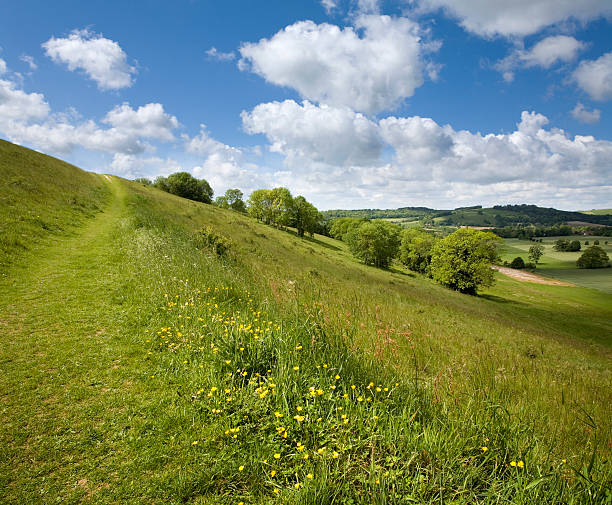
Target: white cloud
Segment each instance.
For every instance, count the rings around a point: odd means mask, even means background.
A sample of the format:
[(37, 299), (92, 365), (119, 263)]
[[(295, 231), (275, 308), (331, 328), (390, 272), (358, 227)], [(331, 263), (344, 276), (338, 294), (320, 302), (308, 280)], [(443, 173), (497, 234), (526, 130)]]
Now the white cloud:
[(291, 100), (280, 102), (274, 102), (257, 105), (250, 113), (243, 112), (241, 116), (245, 130), (251, 134), (264, 133), (271, 143), (270, 150), (285, 155), (290, 166), (299, 166), (304, 160), (338, 166), (367, 165), (376, 162), (380, 156), (382, 144), (375, 124), (363, 115), (346, 108), (336, 108), (325, 105), (317, 106), (307, 101), (301, 105)]
[(462, 27), (471, 32), (482, 36), (489, 37), (497, 35), (508, 36), (525, 36), (533, 34), (548, 26), (560, 23), (572, 18), (582, 22), (586, 22), (604, 16), (610, 17), (612, 13), (612, 5), (609, 0), (407, 0), (413, 4), (417, 4), (421, 9), (430, 10), (441, 8), (449, 15), (459, 20)]
[(380, 10), (379, 0), (357, 0), (357, 6), (358, 12), (366, 14), (378, 14)]
[(286, 168), (268, 176), (273, 185), (286, 185), (294, 192), (303, 194), (323, 208), (356, 207), (387, 207), (409, 205), (429, 205), (442, 207), (465, 204), (517, 202), (567, 206), (568, 201), (579, 203), (571, 195), (572, 189), (581, 194), (582, 202), (605, 201), (601, 188), (612, 185), (612, 142), (599, 140), (589, 136), (570, 136), (561, 129), (547, 129), (548, 118), (534, 112), (523, 112), (514, 132), (502, 134), (485, 134), (454, 130), (450, 125), (440, 125), (428, 117), (387, 117), (376, 123), (350, 110), (305, 102), (301, 105), (288, 101), (257, 105), (250, 113), (243, 113), (243, 123), (247, 133), (264, 133), (270, 142), (270, 149), (284, 156)]
[(174, 140), (174, 136), (172, 130), (178, 127), (179, 123), (176, 117), (166, 113), (162, 105), (158, 103), (150, 103), (140, 107), (136, 110), (131, 108), (130, 104), (125, 103), (115, 107), (107, 113), (102, 122), (109, 124), (115, 129), (126, 135), (133, 137), (151, 138), (168, 142)]
[(54, 62), (67, 64), (69, 70), (83, 70), (89, 78), (96, 82), (99, 89), (104, 90), (120, 89), (131, 86), (136, 69), (127, 62), (127, 56), (118, 43), (88, 30), (74, 30), (65, 38), (53, 38), (42, 44), (46, 53)]
[(505, 58), (495, 64), (494, 68), (501, 72), (506, 82), (511, 82), (514, 78), (514, 70), (520, 67), (524, 67), (528, 68), (538, 66), (546, 69), (560, 62), (570, 62), (576, 59), (579, 52), (587, 47), (588, 45), (572, 37), (563, 35), (551, 36), (540, 41), (528, 50), (518, 48), (513, 51)]
[(588, 60), (582, 61), (576, 70), (574, 71), (573, 76), (579, 87), (589, 94), (593, 99), (602, 101), (612, 99), (612, 52), (608, 52), (596, 60)]
[(233, 51), (225, 53), (219, 51), (214, 47), (212, 47), (205, 52), (210, 58), (215, 59), (219, 61), (231, 61), (235, 59), (237, 55)]
[(294, 88), (306, 99), (335, 106), (345, 106), (368, 113), (374, 113), (396, 107), (404, 98), (412, 96), (416, 88), (423, 84), (424, 52), (434, 50), (439, 46), (422, 42), (422, 32), (417, 23), (405, 18), (394, 18), (387, 16), (365, 15), (357, 17), (353, 27), (340, 28), (327, 23), (317, 24), (311, 21), (302, 21), (286, 27), (271, 38), (241, 45), (241, 69), (249, 69), (276, 85)]
[(0, 75), (7, 72), (7, 66), (5, 61), (1, 58), (0, 59)]
[(587, 110), (581, 102), (578, 102), (575, 107), (571, 112), (571, 114), (574, 118), (583, 123), (592, 124), (599, 122), (601, 115), (601, 111), (598, 109), (594, 109), (591, 111)]
[(175, 138), (173, 132), (179, 125), (178, 120), (165, 112), (161, 104), (152, 103), (133, 109), (126, 103), (115, 107), (106, 114), (100, 123), (109, 124), (107, 129), (92, 120), (83, 121), (73, 109), (64, 114), (54, 113), (41, 93), (29, 93), (19, 88), (15, 82), (7, 79), (0, 79), (0, 132), (13, 142), (24, 143), (52, 153), (68, 153), (79, 147), (92, 150), (112, 153), (135, 154), (143, 152), (149, 147), (148, 141), (155, 140), (171, 143)]
[(132, 179), (139, 177), (145, 177), (166, 176), (172, 173), (178, 172), (183, 170), (180, 164), (175, 160), (168, 158), (164, 159), (159, 157), (140, 157), (132, 154), (116, 153), (109, 167), (113, 174)]
[(337, 8), (338, 4), (338, 0), (321, 0), (320, 2), (321, 4), (324, 8), (327, 14), (330, 14), (333, 10)]
[[(15, 82), (8, 80), (0, 79), (0, 125), (9, 121), (27, 121), (45, 118), (49, 114), (50, 108), (43, 95), (38, 93), (29, 93), (17, 88)], [(0, 73), (6, 73), (6, 65), (2, 70), (2, 64), (0, 64)], [(5, 63), (1, 59), (0, 63)]]
[(20, 57), (20, 60), (28, 64), (29, 68), (33, 71), (37, 69), (38, 67), (33, 57), (25, 54)]

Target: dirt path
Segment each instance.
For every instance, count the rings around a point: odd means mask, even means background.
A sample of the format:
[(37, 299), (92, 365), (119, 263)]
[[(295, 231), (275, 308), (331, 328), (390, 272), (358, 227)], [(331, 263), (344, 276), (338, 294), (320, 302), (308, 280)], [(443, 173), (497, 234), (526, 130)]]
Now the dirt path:
[(573, 284), (545, 277), (528, 272), (510, 268), (493, 265), (492, 268), (505, 275), (520, 281), (542, 284), (560, 286), (576, 286)]

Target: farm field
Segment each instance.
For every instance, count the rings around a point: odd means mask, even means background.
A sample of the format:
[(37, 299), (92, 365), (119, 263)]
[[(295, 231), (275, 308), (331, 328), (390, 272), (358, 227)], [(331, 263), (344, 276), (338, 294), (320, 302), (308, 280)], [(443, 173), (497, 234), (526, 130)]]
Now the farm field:
[[(599, 290), (612, 294), (612, 268), (598, 269), (577, 269), (576, 261), (588, 246), (585, 241), (592, 245), (595, 240), (599, 240), (599, 244), (612, 259), (612, 238), (595, 236), (572, 236), (570, 237), (544, 237), (542, 243), (545, 248), (544, 254), (537, 265), (536, 273), (585, 287)], [(509, 261), (520, 255), (526, 263), (528, 259), (527, 254), (530, 246), (535, 245), (532, 241), (517, 239), (505, 239), (503, 246), (500, 251), (502, 260)], [(572, 240), (579, 240), (581, 244), (581, 252), (558, 252), (553, 249), (555, 241), (561, 238)]]
[[(291, 230), (278, 230), (238, 213), (186, 200), (121, 178), (89, 174), (41, 154), (0, 141), (3, 232), (0, 285), (0, 504), (72, 503), (374, 504), (607, 503), (612, 478), (609, 403), (612, 392), (612, 295), (592, 289), (528, 284), (498, 275), (496, 285), (473, 297), (450, 291), (396, 265), (385, 271), (357, 263), (342, 242), (323, 236), (301, 239)], [(200, 231), (204, 226), (231, 242), (229, 253), (221, 257), (204, 246)]]

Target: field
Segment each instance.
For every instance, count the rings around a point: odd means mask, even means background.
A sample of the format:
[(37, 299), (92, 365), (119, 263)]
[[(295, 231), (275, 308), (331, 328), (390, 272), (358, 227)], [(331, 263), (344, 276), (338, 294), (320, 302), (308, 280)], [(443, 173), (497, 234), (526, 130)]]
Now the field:
[[(612, 294), (612, 268), (598, 269), (577, 269), (576, 261), (587, 247), (586, 242), (592, 245), (595, 240), (599, 240), (600, 245), (612, 259), (612, 238), (595, 236), (573, 236), (571, 237), (544, 237), (542, 244), (545, 248), (544, 254), (538, 263), (536, 271), (538, 274), (551, 277), (585, 287), (599, 290)], [(503, 247), (500, 252), (503, 260), (510, 261), (520, 255), (526, 263), (528, 259), (527, 255), (529, 248), (535, 243), (528, 240), (514, 239), (505, 239)], [(558, 252), (553, 249), (555, 241), (561, 238), (572, 240), (579, 240), (581, 244), (581, 252)]]
[[(299, 239), (291, 230), (276, 230), (239, 214), (175, 197), (119, 178), (90, 175), (38, 153), (0, 142), (3, 177), (0, 210), (5, 218), (0, 281), (0, 413), (0, 502), (10, 504), (72, 503), (377, 504), (423, 503), (468, 504), (511, 503), (597, 504), (610, 502), (611, 450), (612, 295), (591, 289), (526, 284), (499, 275), (497, 284), (474, 297), (451, 292), (397, 266), (385, 271), (358, 264), (341, 242), (325, 237)], [(207, 248), (199, 229), (231, 240), (229, 253), (219, 256)]]

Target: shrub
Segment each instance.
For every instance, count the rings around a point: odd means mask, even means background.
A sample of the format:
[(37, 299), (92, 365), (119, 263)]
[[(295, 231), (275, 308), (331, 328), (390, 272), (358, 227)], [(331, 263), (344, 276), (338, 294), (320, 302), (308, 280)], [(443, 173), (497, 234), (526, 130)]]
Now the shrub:
[(217, 234), (210, 226), (207, 226), (198, 231), (198, 243), (220, 257), (226, 256), (231, 247), (231, 240)]
[(510, 265), (511, 268), (516, 269), (524, 269), (525, 267), (525, 263), (522, 257), (517, 257), (512, 260), (512, 261)]
[(366, 222), (362, 224), (357, 228), (353, 228), (345, 235), (345, 239), (353, 255), (361, 260), (366, 264), (384, 268), (388, 266), (392, 259), (397, 253), (399, 246), (399, 234), (401, 229), (397, 226), (385, 221), (378, 220), (374, 222)]
[(576, 264), (578, 268), (588, 269), (601, 268), (605, 268), (610, 266), (609, 258), (605, 251), (599, 246), (594, 245), (587, 248), (577, 261)]

